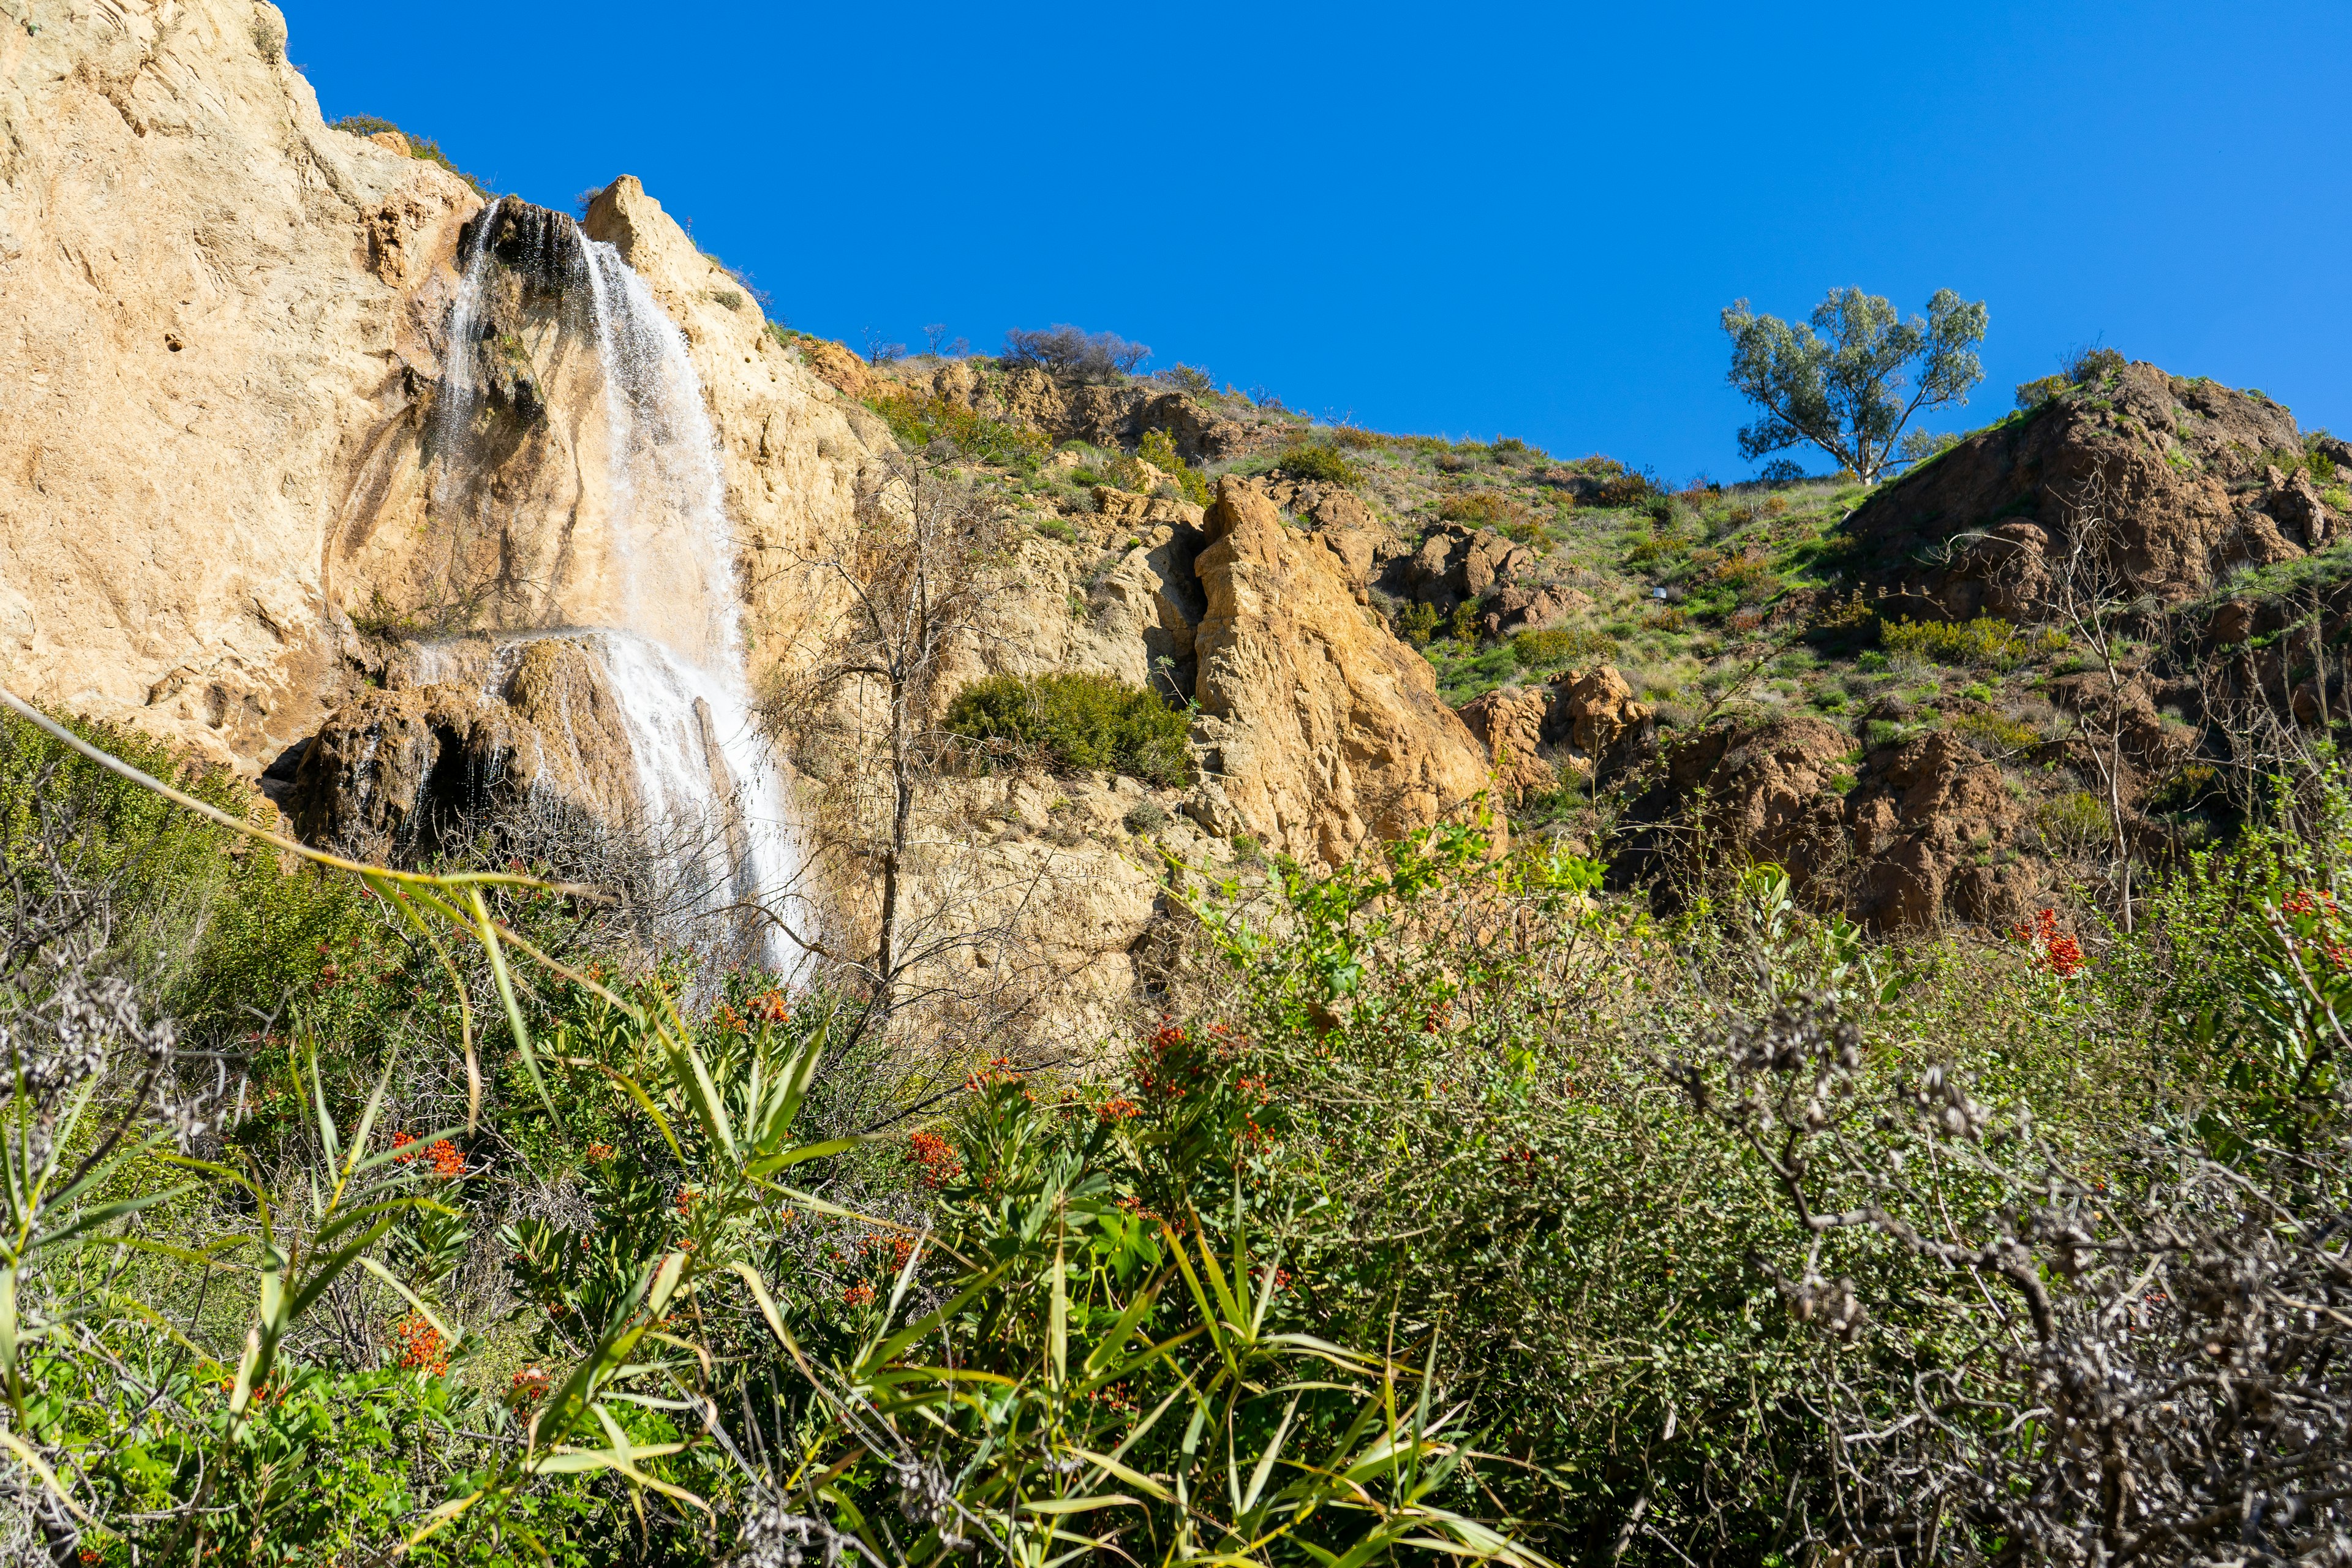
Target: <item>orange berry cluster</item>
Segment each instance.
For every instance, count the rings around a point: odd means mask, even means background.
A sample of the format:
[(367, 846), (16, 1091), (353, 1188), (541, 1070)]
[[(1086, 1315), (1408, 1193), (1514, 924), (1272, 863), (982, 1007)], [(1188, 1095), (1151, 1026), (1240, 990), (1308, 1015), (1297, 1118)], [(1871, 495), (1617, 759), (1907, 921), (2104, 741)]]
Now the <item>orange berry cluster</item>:
[(961, 1174), (961, 1161), (945, 1138), (939, 1133), (929, 1131), (916, 1131), (909, 1136), (908, 1161), (919, 1167), (919, 1173), (925, 1185), (934, 1189), (943, 1186)]
[(435, 1375), (445, 1373), (447, 1369), (446, 1347), (440, 1333), (420, 1314), (412, 1312), (394, 1326), (394, 1342), (398, 1351), (398, 1364), (404, 1370), (421, 1370)]
[(2059, 931), (2054, 910), (2045, 908), (2037, 914), (2032, 922), (2011, 929), (2014, 939), (2038, 947), (2043, 965), (2059, 978), (2070, 978), (2085, 967), (2086, 961), (2076, 937)]

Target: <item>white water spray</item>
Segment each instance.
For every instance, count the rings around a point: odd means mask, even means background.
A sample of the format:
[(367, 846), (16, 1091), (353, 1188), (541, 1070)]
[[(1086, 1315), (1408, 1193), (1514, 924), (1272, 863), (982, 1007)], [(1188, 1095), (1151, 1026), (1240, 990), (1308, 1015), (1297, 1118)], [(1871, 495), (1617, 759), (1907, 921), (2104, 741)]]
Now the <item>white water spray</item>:
[[(797, 890), (804, 858), (787, 807), (781, 766), (754, 721), (743, 665), (733, 530), (727, 515), (719, 446), (683, 334), (614, 248), (570, 226), (590, 297), (604, 406), (607, 542), (619, 580), (618, 625), (561, 632), (595, 657), (622, 710), (649, 833), (656, 844), (680, 847), (702, 910), (760, 905), (804, 930), (809, 910)], [(479, 329), (499, 203), (481, 217), (450, 318), (449, 412), (460, 431), (478, 395), (470, 342)], [(740, 921), (769, 967), (793, 973), (801, 963), (770, 921)], [(508, 643), (492, 661), (484, 694), (502, 685), (518, 644)], [(421, 656), (421, 673), (442, 662)]]

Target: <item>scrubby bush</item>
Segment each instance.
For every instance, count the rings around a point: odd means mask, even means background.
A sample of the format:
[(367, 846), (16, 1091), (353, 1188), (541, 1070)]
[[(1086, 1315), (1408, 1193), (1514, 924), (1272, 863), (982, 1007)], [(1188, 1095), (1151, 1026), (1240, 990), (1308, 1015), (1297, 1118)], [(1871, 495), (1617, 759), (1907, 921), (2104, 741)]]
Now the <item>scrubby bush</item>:
[(1087, 381), (1107, 381), (1132, 373), (1151, 353), (1148, 346), (1129, 342), (1110, 331), (1089, 333), (1068, 324), (1056, 324), (1045, 330), (1010, 330), (1005, 333), (1003, 360), (1013, 365), (1034, 365), (1055, 375)]
[(1284, 449), (1276, 460), (1276, 468), (1297, 479), (1322, 481), (1349, 487), (1361, 483), (1363, 474), (1337, 446), (1320, 441), (1300, 441)]
[(1398, 632), (1408, 642), (1417, 647), (1426, 645), (1435, 635), (1440, 617), (1435, 606), (1423, 602), (1416, 602), (1407, 605), (1397, 618)]
[(2030, 750), (2042, 743), (2043, 736), (2032, 725), (1994, 713), (1972, 712), (1956, 716), (1949, 724), (1952, 731), (1977, 749), (1990, 755), (2001, 756)]
[(1180, 488), (1185, 500), (1196, 505), (1207, 506), (1213, 499), (1206, 477), (1181, 458), (1167, 431), (1153, 428), (1145, 432), (1139, 443), (1138, 455), (1140, 459), (1167, 473)]
[(2074, 790), (2042, 802), (2034, 811), (2034, 824), (2053, 847), (2063, 851), (2077, 852), (2103, 845), (2111, 835), (2108, 809), (2098, 796), (2087, 791)]
[(1440, 503), (1439, 515), (1442, 521), (1465, 522), (1481, 526), (1496, 526), (1517, 521), (1524, 515), (1525, 508), (1502, 491), (1481, 489), (1448, 497)]
[(1643, 505), (1651, 500), (1654, 493), (1647, 479), (1643, 474), (1621, 472), (1602, 478), (1594, 499), (1594, 504), (1605, 508), (1624, 508)]
[(1949, 665), (2011, 668), (2034, 656), (2036, 645), (2009, 623), (1988, 616), (1963, 622), (1916, 622), (1907, 619), (1882, 624), (1880, 637), (1884, 647)]
[(982, 755), (1034, 756), (1057, 772), (1112, 771), (1168, 786), (1190, 782), (1193, 771), (1185, 742), (1192, 723), (1189, 712), (1173, 709), (1153, 693), (1108, 677), (1054, 672), (1036, 677), (996, 676), (968, 686), (951, 701), (944, 721), (948, 731), (981, 743)]
[(882, 394), (868, 400), (867, 405), (883, 417), (899, 441), (911, 450), (921, 450), (944, 438), (964, 456), (985, 464), (1033, 474), (1052, 443), (1045, 436), (1026, 426), (984, 416), (950, 398), (899, 391)]
[(1512, 638), (1511, 650), (1520, 667), (1531, 670), (1549, 670), (1580, 664), (1604, 662), (1616, 658), (1617, 642), (1602, 631), (1589, 629), (1549, 629), (1523, 632)]

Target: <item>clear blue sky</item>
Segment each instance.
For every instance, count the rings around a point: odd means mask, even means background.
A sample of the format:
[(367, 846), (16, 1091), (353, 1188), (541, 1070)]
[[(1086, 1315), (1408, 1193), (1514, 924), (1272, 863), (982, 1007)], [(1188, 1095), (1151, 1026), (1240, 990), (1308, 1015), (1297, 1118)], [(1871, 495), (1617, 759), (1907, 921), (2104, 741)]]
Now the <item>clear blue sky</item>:
[(2068, 345), (2095, 339), (2177, 372), (2263, 388), (2312, 425), (2352, 430), (2352, 118), (2347, 111), (2352, 5), (2239, 3), (1572, 6), (778, 5), (286, 0), (290, 46), (330, 117), (374, 112), (431, 137), (488, 184), (553, 206), (631, 172), (712, 251), (752, 276), (793, 325), (863, 345), (868, 329), (916, 345), (931, 321), (992, 351), (1006, 328), (1064, 321), (1117, 331), (1298, 407), (1391, 430), (1517, 436), (1568, 457), (1601, 450), (1674, 477), (1743, 478), (1717, 312), (1738, 296), (1777, 315), (1802, 314), (1832, 285), (1859, 284), (1915, 311), (1941, 285), (1990, 302), (1985, 384), (1937, 428), (1986, 423)]

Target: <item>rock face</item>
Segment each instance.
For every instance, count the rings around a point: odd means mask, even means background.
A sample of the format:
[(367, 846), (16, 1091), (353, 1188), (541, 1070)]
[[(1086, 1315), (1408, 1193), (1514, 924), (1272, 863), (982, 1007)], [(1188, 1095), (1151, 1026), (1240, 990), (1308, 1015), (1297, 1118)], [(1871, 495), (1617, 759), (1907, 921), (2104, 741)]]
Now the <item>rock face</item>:
[(1147, 431), (1164, 431), (1181, 457), (1192, 463), (1240, 455), (1251, 445), (1250, 432), (1240, 423), (1203, 406), (1182, 392), (1144, 381), (1126, 381), (1113, 386), (1060, 382), (1034, 364), (994, 373), (962, 360), (942, 364), (929, 378), (929, 393), (973, 411), (1033, 426), (1057, 441), (1076, 439), (1104, 447), (1134, 446)]
[(2019, 922), (2044, 895), (2047, 868), (2031, 801), (2011, 788), (2000, 768), (1947, 731), (1915, 736), (1857, 759), (1853, 738), (1818, 718), (1787, 717), (1711, 725), (1672, 750), (1657, 784), (1634, 807), (1636, 816), (1664, 826), (1619, 865), (1627, 880), (1662, 875), (1670, 889), (1692, 844), (1703, 845), (1710, 860), (1770, 861), (1788, 868), (1801, 895), (1817, 907), (1842, 910), (1876, 930), (1927, 928), (1954, 921), (2004, 927)]
[(1601, 665), (1580, 674), (1572, 673), (1561, 679), (1543, 726), (1546, 739), (1562, 739), (1593, 768), (1646, 752), (1655, 742), (1655, 721), (1652, 707), (1636, 700), (1630, 685), (1613, 666)]
[(480, 200), (436, 166), (324, 128), (310, 89), (284, 58), (277, 11), (247, 0), (121, 5), (0, 37), (0, 668), (20, 693), (137, 727), (248, 773), (310, 730), (336, 685), (338, 656), (321, 555), (372, 431), (430, 374), (457, 226)]
[(1549, 696), (1541, 688), (1497, 689), (1475, 699), (1457, 711), (1468, 729), (1485, 745), (1496, 786), (1514, 803), (1552, 788), (1558, 781), (1555, 768), (1539, 754), (1545, 723), (1552, 704)]
[[(615, 283), (582, 241), (610, 245), (685, 346), (713, 436), (719, 504), (635, 552), (740, 589), (740, 657), (754, 688), (803, 655), (839, 593), (813, 564), (854, 526), (856, 485), (896, 443), (856, 397), (884, 374), (814, 339), (770, 331), (756, 302), (626, 175), (604, 188), (581, 220), (481, 195), (392, 138), (331, 132), (285, 54), (283, 21), (255, 0), (121, 0), (0, 30), (0, 679), (36, 701), (139, 728), (268, 783), (308, 834), (367, 854), (422, 854), (452, 814), (530, 798), (624, 822), (643, 813), (624, 715), (577, 628), (624, 624), (681, 573), (643, 574), (614, 542), (614, 520), (643, 498), (609, 468), (610, 320), (595, 292)], [(1342, 858), (1370, 835), (1406, 832), (1487, 787), (1486, 753), (1437, 699), (1431, 670), (1366, 608), (1383, 528), (1343, 487), (1276, 479), (1268, 493), (1232, 483), (1213, 512), (1122, 491), (1106, 496), (1102, 538), (1023, 546), (1030, 593), (974, 669), (1093, 668), (1199, 697), (1209, 780), (1184, 803), (1185, 819), (1310, 858)], [(1263, 438), (1248, 410), (1148, 382), (1091, 387), (958, 363), (937, 370), (930, 395), (1105, 445), (1162, 430), (1188, 459), (1234, 456)], [(1153, 902), (1128, 830), (1054, 845), (1072, 923), (1038, 935), (1115, 993)], [(1464, 581), (1509, 570), (1490, 540)], [(728, 637), (664, 642), (717, 661)], [(1031, 849), (994, 845), (1009, 872)]]
[(1270, 498), (1244, 482), (1227, 476), (1203, 525), (1209, 542), (1193, 563), (1206, 606), (1194, 634), (1202, 739), (1217, 810), (1229, 811), (1239, 827), (1301, 859), (1344, 860), (1367, 836), (1397, 837), (1468, 802), (1487, 786), (1486, 759), (1469, 731), (1439, 700), (1431, 668), (1358, 601), (1337, 555), (1286, 530)]
[(2029, 616), (2047, 594), (2053, 558), (2082, 508), (2095, 507), (2116, 525), (2116, 563), (2137, 592), (2173, 602), (2197, 595), (2231, 566), (2294, 558), (2336, 538), (2344, 525), (2302, 469), (2302, 438), (2287, 409), (2208, 381), (2170, 377), (2153, 364), (2133, 363), (2099, 385), (2074, 388), (2017, 420), (1979, 434), (1882, 489), (1854, 512), (1846, 526), (1866, 584), (1910, 593), (1912, 614)]

